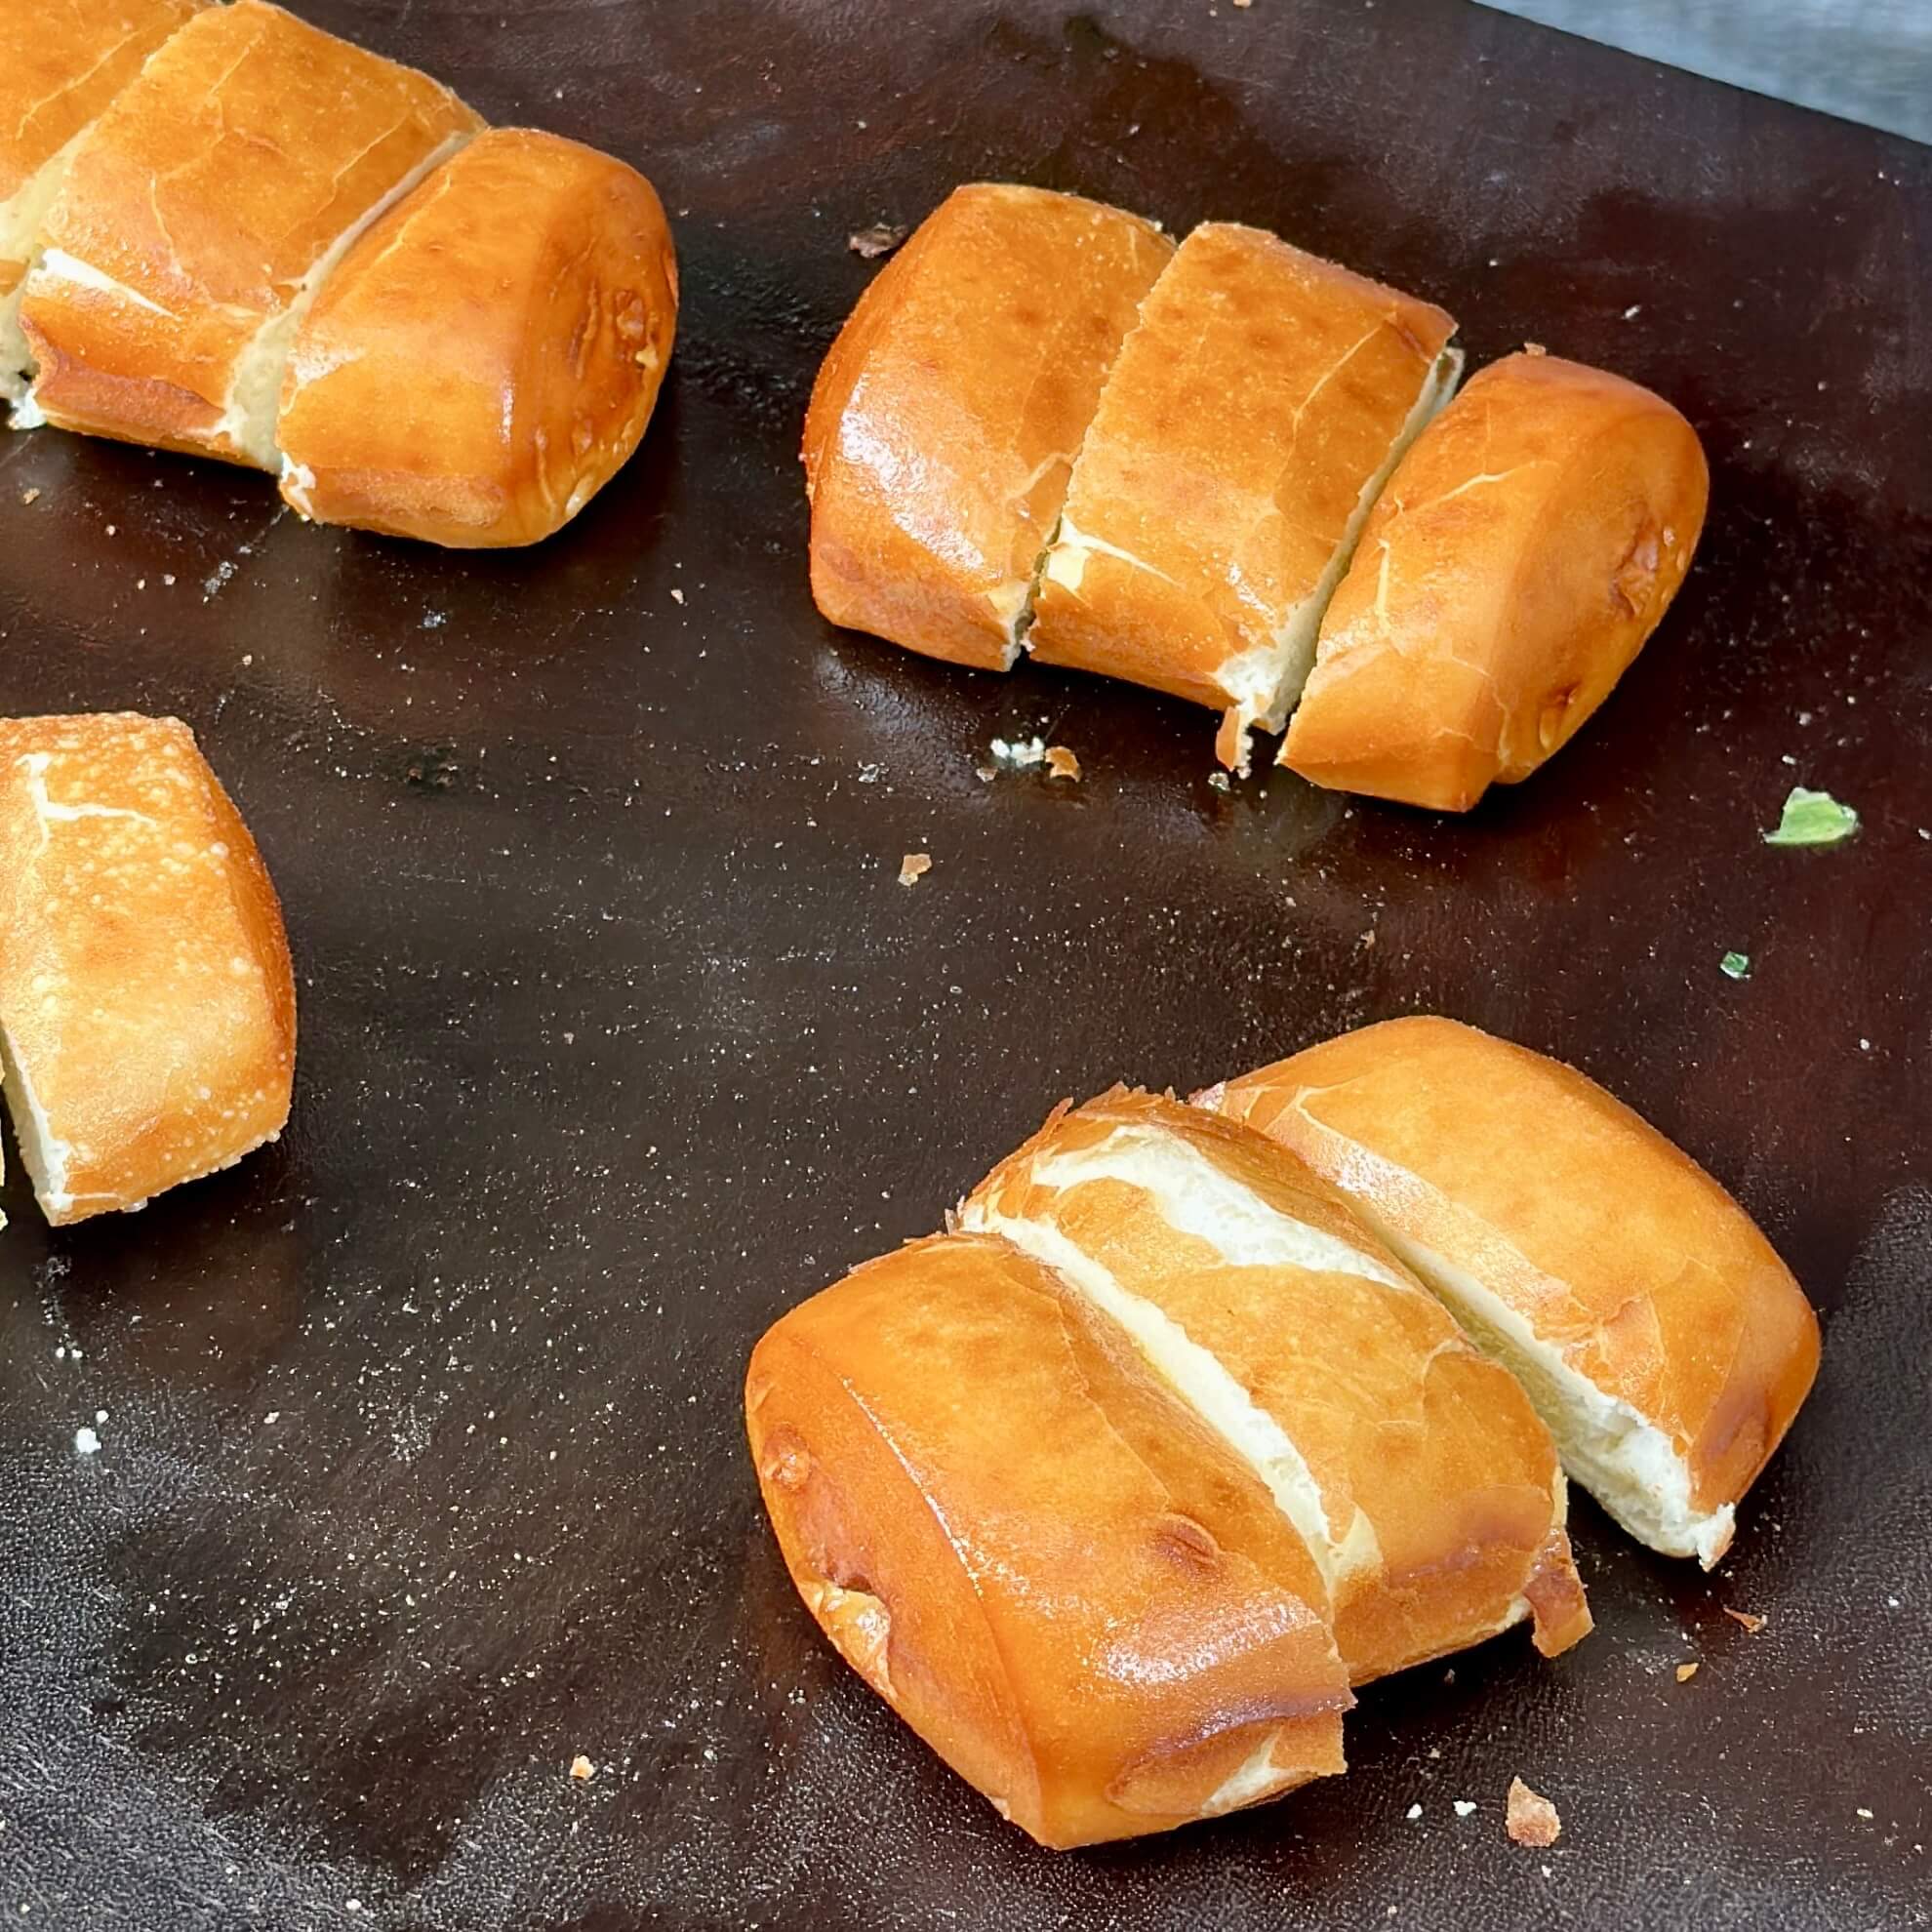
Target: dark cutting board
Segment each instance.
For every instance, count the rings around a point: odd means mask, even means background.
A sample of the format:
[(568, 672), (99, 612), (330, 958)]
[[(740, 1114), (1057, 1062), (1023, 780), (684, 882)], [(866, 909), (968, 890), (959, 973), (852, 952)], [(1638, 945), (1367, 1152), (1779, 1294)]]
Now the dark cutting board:
[[(314, 2), (321, 22), (440, 71), (484, 110), (601, 141), (653, 175), (675, 218), (687, 298), (674, 370), (642, 455), (570, 534), (531, 554), (470, 558), (301, 527), (253, 476), (44, 433), (0, 443), (0, 701), (8, 711), (134, 706), (188, 718), (257, 831), (285, 901), (303, 1000), (296, 1116), (277, 1148), (145, 1210), (51, 1236), (15, 1177), (0, 1250), (0, 1921), (66, 1928), (997, 1927), (1911, 1927), (1932, 1910), (1932, 1075), (1925, 944), (1932, 910), (1932, 153), (1440, 0), (1147, 4), (1071, 18), (1030, 0), (680, 5)], [(1187, 1089), (1361, 1021), (1437, 1009), (1578, 1061), (1702, 1159), (1760, 1218), (1825, 1312), (1825, 1374), (1716, 1575), (1640, 1553), (1579, 1496), (1573, 1523), (1599, 1630), (1554, 1666), (1517, 1635), (1368, 1690), (1349, 1727), (1350, 1774), (1253, 1815), (1098, 1854), (1040, 1854), (943, 1769), (835, 1660), (796, 1604), (763, 1526), (739, 1430), (742, 1365), (765, 1323), (858, 1260), (920, 1231), (1056, 1101), (1124, 1078)], [(919, 219), (957, 181), (992, 175), (1088, 191), (1166, 221), (1254, 221), (1453, 307), (1478, 364), (1530, 338), (1654, 384), (1690, 413), (1713, 461), (1712, 522), (1678, 608), (1600, 717), (1545, 776), (1454, 822), (1315, 792), (1289, 776), (1213, 789), (1206, 712), (1070, 675), (960, 673), (822, 624), (808, 601), (796, 436), (816, 361), (870, 273), (847, 233)], [(1759, 842), (1792, 782), (1829, 787), (1865, 816), (1850, 846), (1793, 853)], [(977, 777), (990, 739), (1041, 732), (1078, 751), (1086, 781)], [(1509, 1846), (1500, 1811), (1512, 1773), (1555, 1798), (1566, 1829), (1549, 1853)]]

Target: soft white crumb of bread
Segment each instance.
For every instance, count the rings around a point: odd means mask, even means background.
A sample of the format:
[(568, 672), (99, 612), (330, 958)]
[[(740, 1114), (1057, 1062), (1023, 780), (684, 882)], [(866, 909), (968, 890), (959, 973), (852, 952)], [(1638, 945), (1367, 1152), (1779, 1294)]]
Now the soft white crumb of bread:
[(1293, 1783), (1296, 1775), (1273, 1764), (1273, 1755), (1279, 1732), (1270, 1732), (1248, 1759), (1232, 1773), (1200, 1804), (1198, 1815), (1204, 1818), (1219, 1816), (1259, 1802)]
[[(30, 273), (38, 259), (38, 236), (66, 177), (73, 154), (87, 132), (84, 128), (31, 176), (12, 196), (0, 203), (0, 262), (21, 262)], [(13, 290), (0, 298), (0, 402), (15, 405), (17, 428), (38, 425), (17, 421), (35, 367), (19, 316), (28, 278), (24, 272)]]

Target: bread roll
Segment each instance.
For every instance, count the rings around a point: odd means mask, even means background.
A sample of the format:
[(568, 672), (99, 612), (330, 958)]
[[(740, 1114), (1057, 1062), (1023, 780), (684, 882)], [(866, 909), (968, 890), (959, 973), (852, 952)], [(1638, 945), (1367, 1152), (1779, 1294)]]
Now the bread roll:
[(1048, 1270), (1001, 1240), (958, 1234), (921, 1241), (869, 1264), (783, 1317), (756, 1346), (745, 1388), (748, 1430), (762, 1493), (788, 1568), (808, 1608), (848, 1662), (945, 1760), (1041, 1843), (1061, 1848), (1156, 1831), (1256, 1802), (1343, 1768), (1340, 1717), (1351, 1699), (1326, 1628), (1321, 1584), (1307, 1549), (1251, 1471), (1152, 1376), (1126, 1338)]
[(1316, 662), (1279, 760), (1318, 784), (1444, 810), (1468, 810), (1492, 781), (1520, 781), (1559, 749), (1604, 699), (1664, 615), (1687, 571), (1706, 511), (1709, 470), (1697, 436), (1682, 415), (1653, 393), (1600, 370), (1527, 352), (1484, 369), (1414, 443), (1370, 516), (1362, 543), (1322, 624)]
[(1359, 1213), (1446, 1303), (1471, 1336), (1516, 1373), (1557, 1438), (1568, 1469), (1630, 1534), (1653, 1549), (1713, 1565), (1732, 1541), (1735, 1508), (1782, 1438), (1814, 1380), (1820, 1350), (1817, 1320), (1795, 1281), (1748, 1216), (1712, 1179), (1628, 1108), (1572, 1068), (1448, 1020), (1417, 1017), (1367, 1027), (1209, 1091), (1199, 1104), (1267, 1132), (1345, 1191)]
[(1314, 1553), (1332, 1607), (1338, 1649), (1355, 1684), (1465, 1647), (1532, 1617), (1538, 1649), (1554, 1655), (1587, 1634), (1591, 1623), (1565, 1534), (1566, 1491), (1554, 1442), (1513, 1378), (1470, 1347), (1442, 1308), (1322, 1182), (1257, 1133), (1172, 1101), (1118, 1089), (1073, 1112), (1062, 1112), (980, 1186), (961, 1211), (961, 1227), (999, 1233), (1058, 1271), (1132, 1336), (1149, 1363), (1261, 1478)]
[(107, 714), (0, 720), (0, 1045), (4, 1045), (6, 1096), (40, 1206), (56, 1226), (141, 1204), (158, 1191), (231, 1164), (279, 1132), (289, 1113), (296, 1028), (293, 978), (278, 904), (253, 840), (184, 727), (177, 720)]
[(813, 392), (802, 448), (811, 506), (811, 581), (818, 607), (830, 622), (868, 630), (934, 657), (1002, 670), (1015, 661), (1033, 580), (1105, 376), (1143, 298), (1174, 251), (1170, 242), (1139, 218), (1090, 201), (1021, 186), (979, 182), (956, 189), (871, 282), (825, 359)]
[(325, 34), (259, 0), (201, 11), (155, 55), (78, 144), (43, 229), (43, 254), (26, 280), (20, 319), (39, 370), (32, 400), (49, 423), (154, 446), (209, 454), (275, 471), (274, 420), (285, 354), (308, 300), (359, 229), (481, 125), (474, 114), (435, 81)]
[(1036, 659), (1131, 679), (1224, 710), (1223, 762), (1244, 769), (1249, 727), (1278, 730), (1312, 663), (1316, 626), (1378, 490), (1410, 439), (1453, 389), (1462, 355), (1446, 346), (1456, 325), (1445, 312), (1306, 254), (1257, 229), (1213, 222), (1191, 232), (1151, 292), (1110, 373), (1072, 476), (1026, 642)]
[(135, 76), (145, 60), (197, 10), (198, 0), (14, 0), (0, 20), (0, 407), (20, 404), (33, 365), (18, 316), (23, 282), (35, 256), (42, 224), (62, 181), (75, 143), (84, 131)]
[(635, 449), (651, 414), (672, 345), (678, 271), (663, 210), (649, 181), (620, 161), (562, 138), (522, 128), (485, 132), (372, 224), (342, 259), (300, 325), (283, 384), (279, 425), (284, 498), (304, 516), (464, 548), (537, 543), (576, 515)]

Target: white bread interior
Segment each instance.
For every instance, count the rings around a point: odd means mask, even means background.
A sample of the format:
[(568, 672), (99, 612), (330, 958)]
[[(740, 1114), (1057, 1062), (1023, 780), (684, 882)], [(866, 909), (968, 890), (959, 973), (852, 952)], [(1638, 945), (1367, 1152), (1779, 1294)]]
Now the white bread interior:
[(1312, 671), (1321, 621), (1351, 561), (1367, 519), (1402, 457), (1431, 420), (1453, 398), (1465, 362), (1464, 350), (1452, 345), (1440, 353), (1381, 465), (1365, 483), (1341, 538), (1311, 593), (1275, 629), (1271, 645), (1226, 660), (1217, 673), (1235, 712), (1239, 767), (1245, 775), (1248, 732), (1258, 727), (1272, 734), (1282, 731)]
[(1707, 1513), (1693, 1509), (1689, 1467), (1668, 1433), (1627, 1402), (1612, 1396), (1567, 1364), (1560, 1348), (1538, 1337), (1522, 1315), (1469, 1273), (1402, 1234), (1376, 1215), (1370, 1202), (1358, 1196), (1352, 1202), (1360, 1216), (1440, 1299), (1476, 1345), (1513, 1373), (1559, 1445), (1565, 1466), (1622, 1527), (1646, 1546), (1679, 1557), (1695, 1556), (1709, 1570), (1731, 1544), (1736, 1511), (1730, 1503)]
[[(0, 204), (0, 262), (25, 262), (30, 270), (40, 262), (38, 239), (47, 215), (59, 193), (73, 154), (88, 131), (84, 128), (52, 157), (12, 196)], [(14, 428), (39, 427), (39, 414), (27, 404), (35, 363), (18, 317), (28, 280), (23, 274), (17, 286), (0, 297), (0, 403), (10, 407)]]

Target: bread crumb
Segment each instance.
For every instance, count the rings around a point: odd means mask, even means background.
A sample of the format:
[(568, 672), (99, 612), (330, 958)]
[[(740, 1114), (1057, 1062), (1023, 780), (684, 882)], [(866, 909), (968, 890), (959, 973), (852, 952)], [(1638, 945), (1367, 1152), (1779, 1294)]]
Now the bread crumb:
[(594, 1763), (585, 1755), (581, 1753), (574, 1757), (569, 1770), (571, 1778), (579, 1782), (587, 1782), (594, 1777), (596, 1770)]
[(1542, 357), (1548, 354), (1547, 348), (1542, 343), (1533, 342), (1526, 342), (1523, 346), (1523, 354), (1534, 357)]
[(1519, 1777), (1514, 1777), (1509, 1789), (1506, 1815), (1506, 1828), (1510, 1840), (1519, 1845), (1545, 1847), (1554, 1843), (1561, 1832), (1561, 1822), (1555, 1806), (1525, 1784)]
[(1452, 1807), (1459, 1818), (1468, 1818), (1477, 1809), (1475, 1801), (1465, 1799), (1455, 1799)]
[(1747, 1632), (1755, 1633), (1764, 1628), (1768, 1620), (1763, 1616), (1746, 1612), (1725, 1606), (1722, 1613), (1741, 1626)]
[(35, 487), (23, 492), (20, 500), (23, 505), (32, 505), (42, 494), (41, 488)]
[(875, 260), (891, 253), (905, 241), (910, 230), (905, 225), (877, 223), (848, 235), (848, 249), (865, 260)]
[(1700, 1668), (1699, 1662), (1693, 1661), (1676, 1665), (1675, 1670), (1675, 1680), (1680, 1683), (1688, 1682), (1696, 1675)]
[(933, 862), (928, 853), (908, 853), (903, 858), (899, 875), (899, 884), (909, 888), (931, 869)]
[(1408, 1821), (1415, 1822), (1423, 1816), (1423, 1807), (1420, 1802), (1412, 1802), (1405, 1815)]
[(669, 593), (671, 597), (681, 608), (685, 602), (684, 593), (681, 588), (672, 587)]
[(1047, 759), (1047, 749), (1042, 739), (1036, 736), (1030, 740), (1008, 741), (996, 738), (990, 742), (990, 747), (995, 763), (1026, 769), (1038, 766)]
[(1078, 783), (1082, 776), (1081, 768), (1076, 754), (1067, 746), (1057, 745), (1045, 748), (1044, 756), (1050, 777)]

